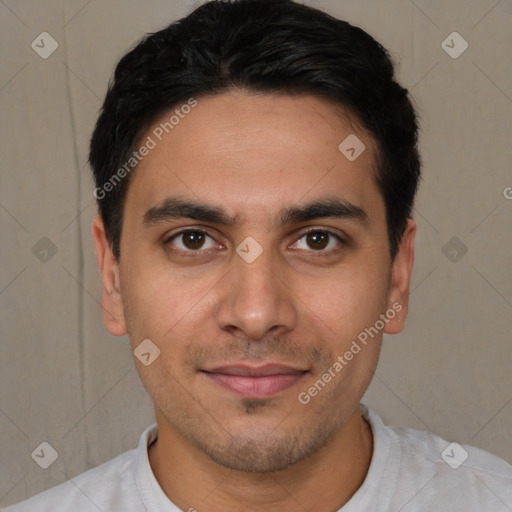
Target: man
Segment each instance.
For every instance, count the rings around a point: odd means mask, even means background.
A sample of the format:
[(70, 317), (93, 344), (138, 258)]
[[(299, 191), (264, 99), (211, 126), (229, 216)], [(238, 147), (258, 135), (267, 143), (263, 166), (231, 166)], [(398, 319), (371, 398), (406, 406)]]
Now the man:
[(359, 403), (376, 369), (382, 335), (401, 332), (407, 315), (416, 226), (410, 216), (420, 174), (416, 115), (406, 90), (397, 83), (387, 51), (363, 30), (290, 0), (209, 1), (182, 20), (146, 38), (119, 62), (92, 138), (90, 156), (100, 213), (93, 221), (93, 235), (102, 283), (105, 328), (113, 335), (129, 334), (138, 373), (155, 406), (156, 424), (143, 433), (138, 448), (16, 506), (7, 511), (281, 511), (512, 511), (512, 467), (501, 459), (473, 447), (451, 444), (431, 433), (385, 427), (377, 414)]

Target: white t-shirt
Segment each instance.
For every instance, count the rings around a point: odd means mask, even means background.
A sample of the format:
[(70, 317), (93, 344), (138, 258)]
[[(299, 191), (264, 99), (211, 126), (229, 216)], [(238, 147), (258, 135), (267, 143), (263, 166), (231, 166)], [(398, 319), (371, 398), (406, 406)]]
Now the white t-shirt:
[[(512, 512), (512, 466), (499, 458), (478, 448), (450, 443), (431, 433), (405, 428), (387, 428), (376, 413), (361, 404), (362, 415), (370, 422), (374, 440), (374, 449), (368, 474), (362, 485), (349, 501), (337, 512), (463, 512)], [(5, 512), (143, 512), (180, 512), (161, 489), (151, 470), (148, 457), (148, 446), (157, 438), (157, 426), (152, 424), (141, 436), (137, 449), (126, 452), (108, 462), (14, 506), (7, 508)]]

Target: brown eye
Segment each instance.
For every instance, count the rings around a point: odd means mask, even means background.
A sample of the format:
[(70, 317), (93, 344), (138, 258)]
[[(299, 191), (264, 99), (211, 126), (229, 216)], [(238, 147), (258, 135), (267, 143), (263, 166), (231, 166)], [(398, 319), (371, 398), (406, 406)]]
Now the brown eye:
[(204, 243), (205, 237), (204, 233), (198, 232), (188, 232), (182, 235), (183, 244), (189, 249), (193, 250), (197, 250), (201, 248)]
[(344, 244), (343, 240), (338, 236), (331, 232), (323, 230), (312, 230), (302, 235), (302, 236), (295, 244), (298, 249), (316, 252), (329, 252), (330, 249), (333, 249)]
[(313, 232), (306, 235), (307, 244), (312, 248), (316, 250), (326, 249), (324, 248), (328, 245), (329, 239), (329, 235), (324, 232)]
[[(178, 249), (184, 252), (198, 251), (215, 247), (213, 240), (206, 232), (199, 230), (187, 230), (176, 234), (169, 239), (167, 243), (169, 243)], [(210, 239), (210, 244), (208, 247), (208, 239)]]

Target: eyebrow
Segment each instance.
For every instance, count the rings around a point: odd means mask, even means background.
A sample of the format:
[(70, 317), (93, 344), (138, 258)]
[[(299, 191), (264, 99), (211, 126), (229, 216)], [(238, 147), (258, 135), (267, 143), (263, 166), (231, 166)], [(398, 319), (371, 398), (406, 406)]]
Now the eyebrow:
[[(162, 201), (159, 205), (151, 208), (143, 215), (143, 227), (149, 228), (173, 219), (182, 219), (186, 218), (228, 227), (235, 227), (241, 223), (239, 215), (231, 216), (221, 207), (198, 202), (188, 199), (172, 196)], [(272, 227), (282, 227), (290, 224), (324, 218), (333, 218), (351, 220), (365, 225), (369, 224), (369, 217), (364, 209), (338, 197), (325, 197), (300, 206), (294, 206), (283, 208), (279, 213)]]

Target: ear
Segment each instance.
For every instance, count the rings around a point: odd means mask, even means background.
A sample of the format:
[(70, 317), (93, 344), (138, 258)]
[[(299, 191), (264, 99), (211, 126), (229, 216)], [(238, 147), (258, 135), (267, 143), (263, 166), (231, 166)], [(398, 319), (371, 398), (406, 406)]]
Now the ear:
[(388, 334), (395, 334), (400, 333), (403, 329), (407, 315), (409, 298), (410, 282), (414, 261), (414, 243), (416, 232), (416, 224), (414, 220), (409, 219), (403, 235), (395, 258), (392, 263), (391, 276), (391, 283), (388, 298), (388, 308), (396, 312), (396, 315), (386, 325), (384, 332)]
[(119, 271), (119, 265), (112, 251), (111, 245), (107, 237), (103, 221), (99, 214), (93, 219), (92, 228), (92, 233), (96, 251), (96, 256), (98, 268), (101, 276), (103, 285), (102, 290), (101, 304), (103, 312), (103, 319), (106, 330), (111, 334), (115, 336), (121, 336), (127, 333), (124, 311), (120, 286)]

